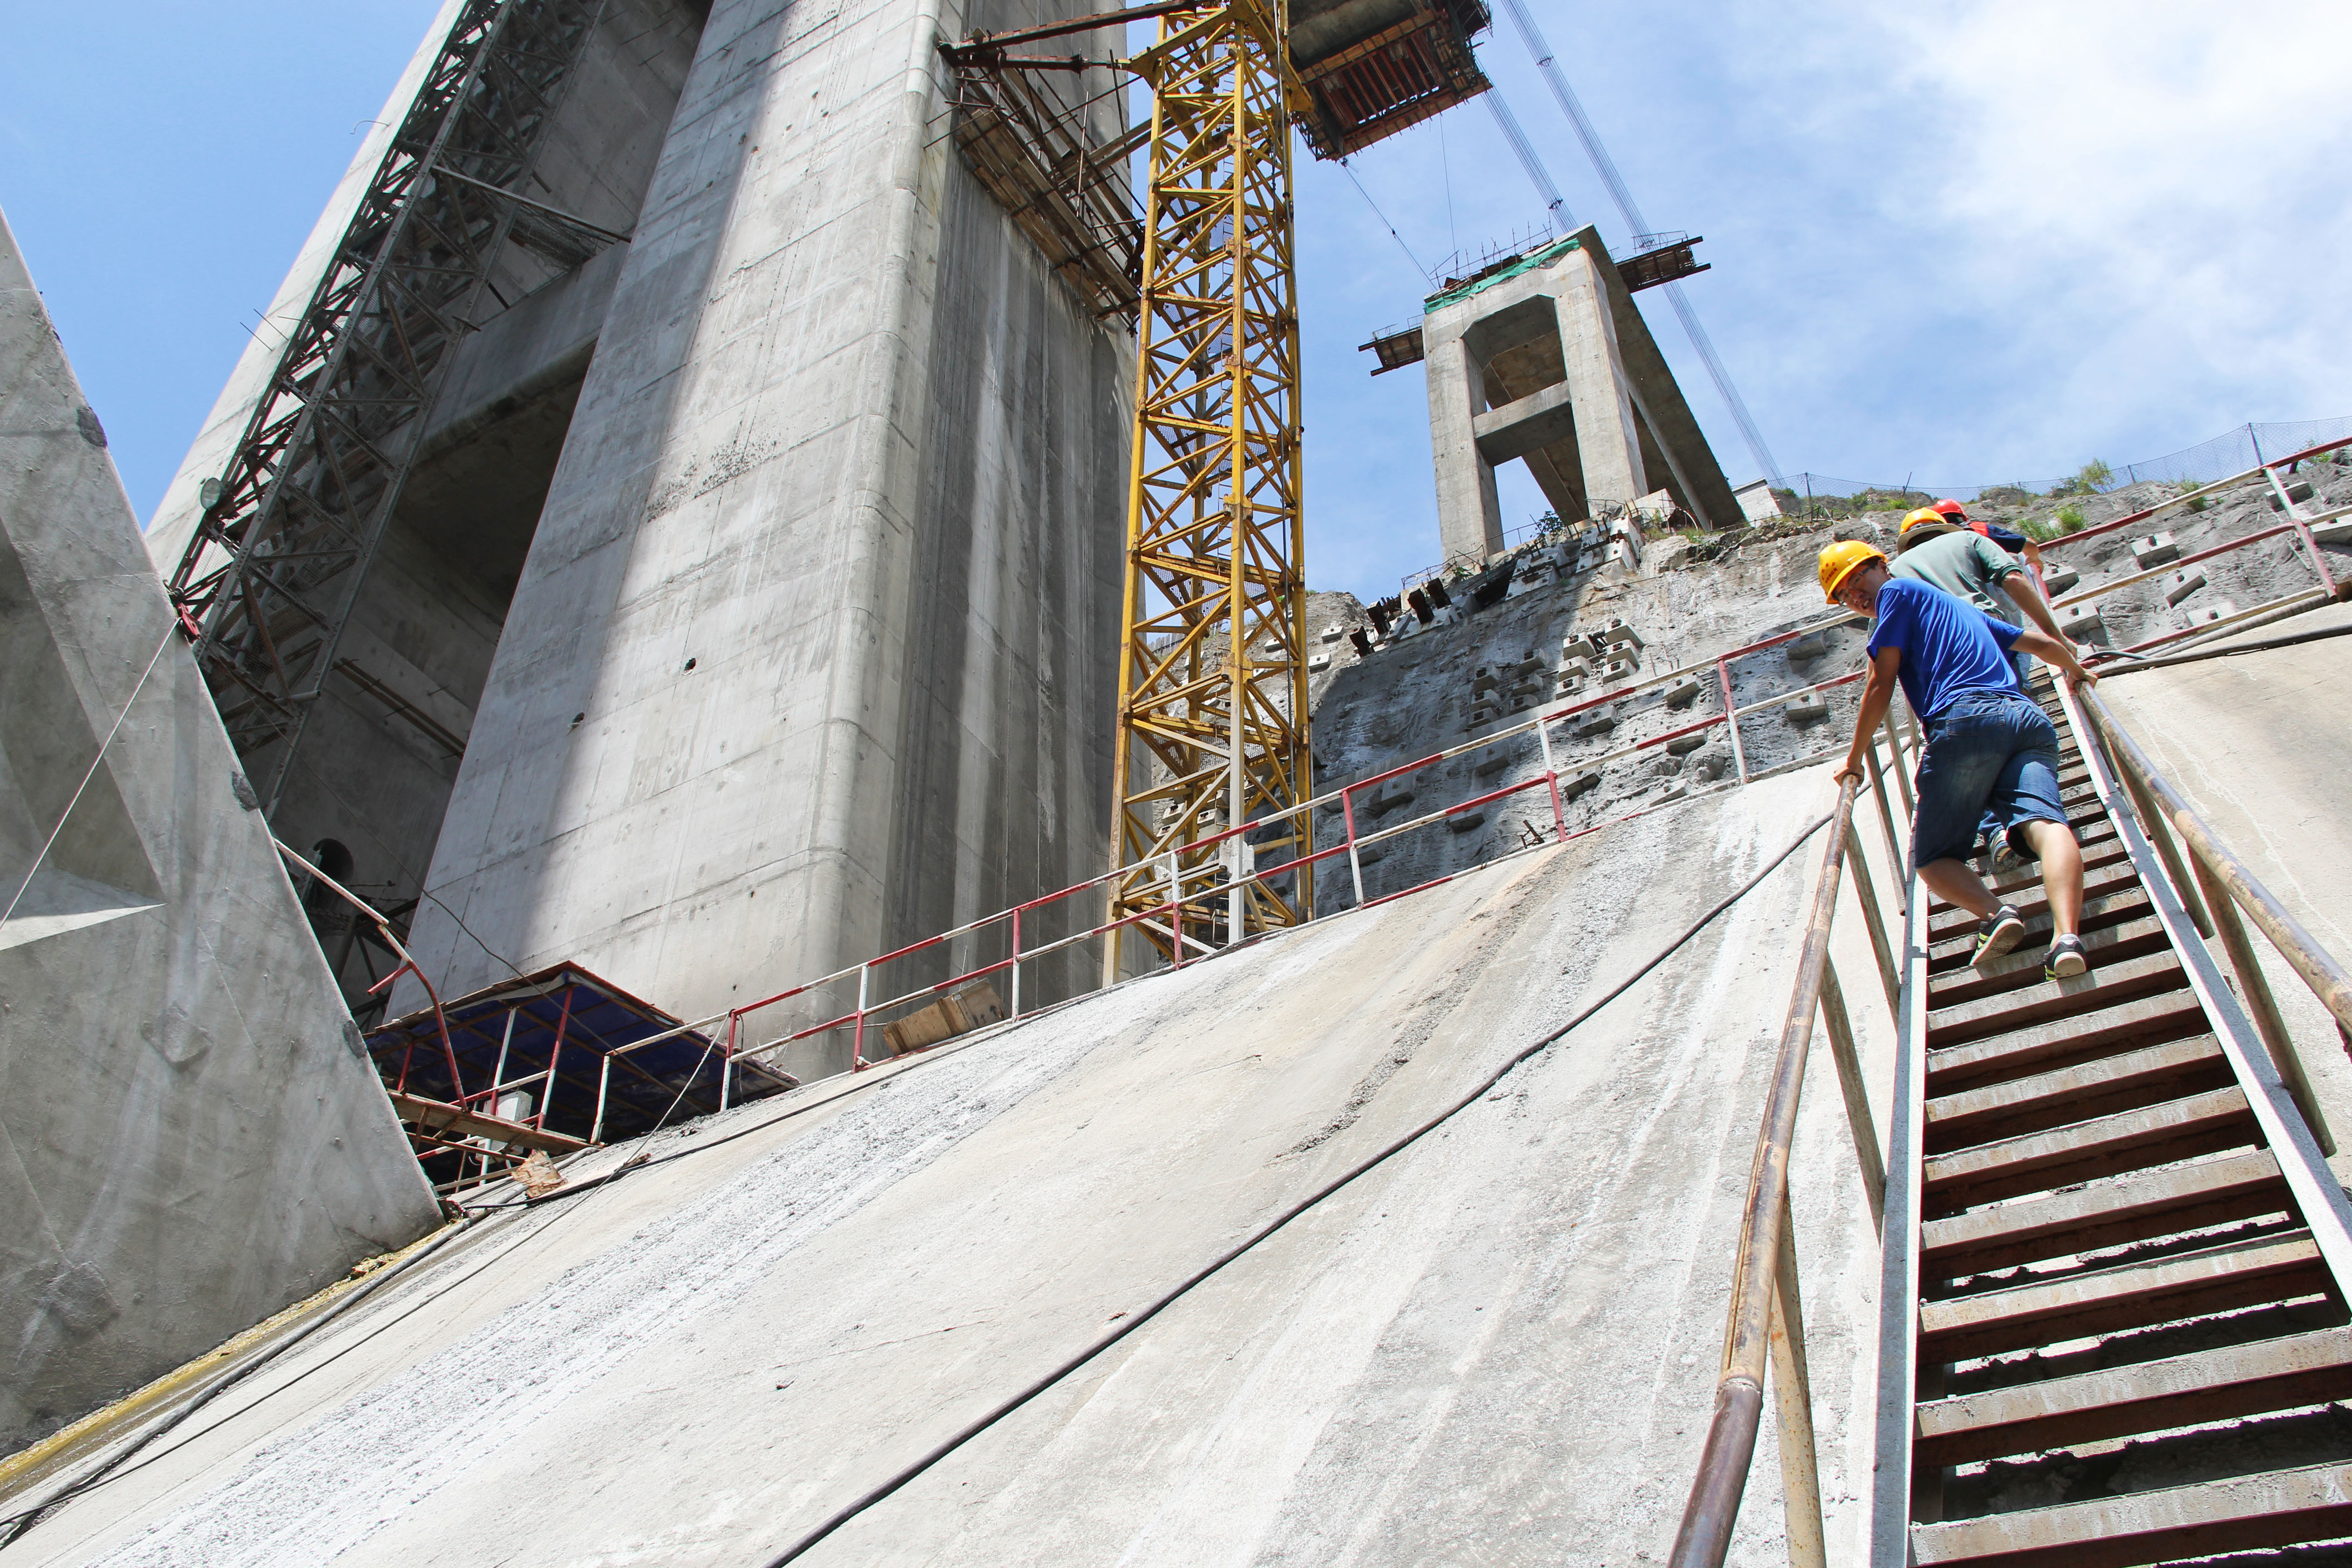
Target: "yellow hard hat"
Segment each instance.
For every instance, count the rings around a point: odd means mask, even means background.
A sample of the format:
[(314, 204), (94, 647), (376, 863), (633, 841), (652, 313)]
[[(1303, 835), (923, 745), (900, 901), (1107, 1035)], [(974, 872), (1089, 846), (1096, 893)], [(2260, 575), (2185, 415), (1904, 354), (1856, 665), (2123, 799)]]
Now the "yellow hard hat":
[(1907, 532), (1915, 525), (1929, 522), (1942, 522), (1950, 521), (1934, 506), (1920, 508), (1910, 512), (1902, 521), (1899, 531)]
[(1867, 561), (1875, 560), (1884, 563), (1886, 558), (1882, 552), (1863, 541), (1842, 541), (1831, 543), (1819, 553), (1819, 577), (1821, 585), (1829, 602), (1834, 605), (1838, 590), (1849, 574)]

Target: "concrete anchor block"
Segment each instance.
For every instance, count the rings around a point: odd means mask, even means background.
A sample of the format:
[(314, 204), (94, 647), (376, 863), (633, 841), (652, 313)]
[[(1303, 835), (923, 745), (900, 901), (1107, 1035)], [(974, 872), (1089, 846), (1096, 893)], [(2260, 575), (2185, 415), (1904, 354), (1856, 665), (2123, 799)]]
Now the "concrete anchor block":
[(1486, 812), (1481, 809), (1448, 816), (1445, 824), (1449, 831), (1456, 833), (1467, 832), (1481, 826), (1486, 819)]
[(1643, 638), (1621, 617), (1613, 617), (1601, 627), (1601, 642), (1609, 647), (1628, 646), (1637, 651), (1645, 646)]
[(1517, 749), (1507, 744), (1496, 744), (1473, 754), (1471, 770), (1474, 776), (1484, 778), (1498, 773), (1509, 764)]
[(1465, 728), (1474, 731), (1495, 722), (1500, 716), (1500, 709), (1490, 701), (1483, 701), (1471, 709), (1465, 721)]
[(1338, 642), (1345, 634), (1345, 629), (1340, 624), (1332, 624), (1324, 627), (1320, 634), (1320, 640), (1326, 643)]
[(1508, 712), (1516, 714), (1538, 707), (1541, 703), (1540, 694), (1533, 690), (1513, 690), (1507, 704)]
[(1589, 663), (1600, 658), (1602, 645), (1601, 639), (1590, 633), (1579, 633), (1566, 637), (1561, 646), (1562, 661), (1584, 660)]
[[(2285, 492), (2287, 502), (2299, 504), (2311, 500), (2315, 492), (2309, 482), (2295, 479), (2287, 485)], [(2267, 498), (2269, 506), (2274, 510), (2284, 510), (2278, 495), (2273, 493)]]
[(2080, 582), (2080, 574), (2074, 566), (2053, 563), (2045, 567), (2042, 576), (2042, 583), (2046, 591), (2053, 595), (2061, 595), (2073, 589)]
[(1706, 744), (1709, 737), (1705, 731), (1676, 737), (1665, 742), (1664, 751), (1679, 757), (1698, 750)]
[(1638, 659), (1629, 656), (1610, 658), (1601, 668), (1600, 677), (1603, 684), (1612, 684), (1631, 679), (1638, 668)]
[(1495, 666), (1482, 664), (1475, 667), (1471, 672), (1470, 681), (1473, 694), (1486, 692), (1497, 685), (1500, 676)]
[(1682, 755), (1670, 753), (1657, 756), (1652, 763), (1653, 772), (1658, 776), (1664, 777), (1679, 774), (1685, 765), (1685, 759)]
[(1811, 633), (1797, 639), (1787, 646), (1788, 659), (1791, 665), (1804, 665), (1818, 659), (1826, 652), (1826, 640), (1820, 633)]
[(1311, 656), (1308, 661), (1308, 669), (1310, 673), (1318, 672), (1330, 668), (1334, 657), (1328, 652), (1319, 652)]
[(2190, 608), (2182, 612), (2183, 626), (2192, 628), (2211, 625), (2236, 615), (2238, 607), (2231, 600), (2218, 600), (2206, 605)]
[(1579, 739), (1588, 739), (1606, 733), (1613, 729), (1618, 721), (1617, 716), (1606, 708), (1591, 710), (1577, 717), (1573, 722), (1573, 732)]
[(1676, 780), (1666, 784), (1658, 796), (1658, 803), (1663, 804), (1683, 798), (1688, 795), (1689, 786), (1687, 781)]
[(1557, 696), (1563, 698), (1573, 697), (1581, 692), (1589, 683), (1590, 679), (1587, 673), (1563, 675), (1559, 680), (1557, 686)]
[(1589, 679), (1593, 673), (1594, 664), (1591, 658), (1582, 653), (1564, 659), (1557, 673), (1559, 679), (1564, 681), (1570, 679)]
[(2133, 539), (2128, 546), (2138, 568), (2145, 570), (2177, 558), (2179, 552), (2173, 534), (2168, 531), (2159, 531)]
[(1415, 798), (1416, 791), (1410, 782), (1403, 780), (1390, 780), (1375, 787), (1367, 807), (1374, 816), (1384, 816), (1410, 803)]
[(1788, 722), (1800, 726), (1821, 721), (1828, 718), (1829, 709), (1825, 695), (1818, 691), (1810, 691), (1784, 705), (1782, 711)]
[(2177, 606), (2180, 602), (2206, 584), (2207, 578), (2202, 567), (2194, 565), (2165, 574), (2161, 581), (2167, 604)]
[(2078, 643), (2105, 638), (2105, 628), (2102, 613), (2095, 605), (2084, 604), (2066, 606), (2056, 612), (2060, 630), (2071, 640)]
[(1571, 801), (1598, 788), (1602, 781), (1600, 771), (1590, 771), (1577, 774), (1561, 784), (1562, 800)]
[(1674, 709), (1685, 709), (1692, 705), (1703, 690), (1703, 684), (1696, 675), (1686, 676), (1667, 689), (1664, 695), (1666, 705)]

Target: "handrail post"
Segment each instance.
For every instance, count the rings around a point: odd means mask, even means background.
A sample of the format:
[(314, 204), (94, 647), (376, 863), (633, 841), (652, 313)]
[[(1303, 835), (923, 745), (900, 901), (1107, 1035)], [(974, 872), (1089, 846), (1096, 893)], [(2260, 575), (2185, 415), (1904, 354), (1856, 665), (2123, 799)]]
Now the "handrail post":
[(1884, 1227), (1885, 1170), (1869, 1104), (1867, 1086), (1832, 961), (1823, 963), (1820, 1004), (1839, 1079), (1850, 1129), (1874, 1230)]
[(1826, 1568), (1825, 1539), (1792, 1219), (1785, 1191), (1780, 1205), (1780, 1237), (1776, 1264), (1770, 1331), (1770, 1364), (1779, 1425), (1779, 1444), (1783, 1483), (1785, 1531), (1790, 1568)]
[(2335, 1154), (2336, 1145), (2304, 1068), (2229, 892), (2199, 858), (2191, 858), (2224, 949), (2237, 973), (2240, 991), (2257, 1029), (2324, 1156)]
[(1556, 842), (1565, 843), (1567, 839), (1564, 808), (1559, 787), (1557, 769), (1548, 721), (1538, 716), (1535, 726), (1551, 806), (1555, 819)]
[(1726, 712), (1726, 722), (1729, 732), (1738, 782), (1744, 785), (1750, 781), (1738, 727), (1737, 705), (1727, 657), (1719, 657), (1717, 661), (1719, 684)]
[(1815, 1025), (1852, 811), (1860, 782), (1850, 777), (1843, 781), (1810, 910), (1793, 994), (1786, 1016), (1750, 1173), (1726, 1327), (1725, 1347), (1708, 1433), (1670, 1557), (1671, 1568), (1717, 1568), (1724, 1562), (1753, 1458), (1786, 1226), (1789, 1164), (1807, 1057)]
[(1021, 1015), (1021, 941), (1022, 910), (1018, 905), (1011, 910), (1011, 929), (1010, 999), (1009, 1016), (1017, 1019)]
[(1882, 912), (1858, 832), (1849, 820), (1846, 837), (1847, 852), (1853, 869), (1857, 897), (1871, 941), (1891, 1015), (1899, 1015), (1899, 980)]
[(2211, 941), (2216, 935), (2213, 921), (2200, 894), (2200, 882), (2188, 872), (2174, 836), (2137, 772), (2103, 745), (2130, 799), (2135, 814), (2138, 816), (2189, 919), (2200, 936)]
[(1881, 723), (1888, 742), (1891, 762), (1891, 767), (1906, 817), (1916, 812), (1916, 803), (1913, 796), (1910, 780), (1905, 765), (1902, 745), (1890, 706)]
[(1874, 742), (1865, 753), (1873, 790), (1885, 836), (1898, 895), (1897, 910), (1907, 920), (1909, 906), (1908, 889), (1910, 882), (1906, 838), (1898, 831), (1885, 784), (1885, 773)]
[(1361, 908), (1365, 900), (1364, 886), (1359, 852), (1357, 827), (1352, 806), (1353, 784), (1341, 789), (1341, 800), (1349, 860), (1357, 908)]

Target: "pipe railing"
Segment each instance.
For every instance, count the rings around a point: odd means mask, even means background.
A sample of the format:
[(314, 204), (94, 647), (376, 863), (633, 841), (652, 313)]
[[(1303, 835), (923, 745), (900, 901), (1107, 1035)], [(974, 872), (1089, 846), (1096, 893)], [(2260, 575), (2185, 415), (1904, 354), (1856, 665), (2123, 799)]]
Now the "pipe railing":
[[(1675, 1568), (1717, 1568), (1725, 1559), (1753, 1459), (1769, 1371), (1778, 1420), (1788, 1552), (1792, 1568), (1819, 1568), (1827, 1562), (1794, 1237), (1789, 1197), (1790, 1157), (1801, 1091), (1817, 1019), (1831, 1046), (1873, 1227), (1883, 1222), (1886, 1175), (1853, 1028), (1829, 949), (1843, 873), (1849, 864), (1891, 1008), (1897, 994), (1894, 956), (1853, 819), (1862, 781), (1843, 779), (1818, 876), (1747, 1189), (1719, 1374), (1709, 1429), (1670, 1560)], [(1872, 784), (1885, 808), (1881, 765), (1874, 745), (1868, 760)], [(1891, 727), (1886, 736), (1896, 770), (1902, 768), (1902, 750)], [(1889, 816), (1889, 837), (1898, 868), (1906, 864)]]
[(2122, 725), (2095, 689), (2085, 687), (2074, 694), (2116, 773), (2179, 899), (2203, 937), (2218, 938), (2233, 968), (2247, 1011), (2323, 1154), (2335, 1153), (2334, 1141), (2241, 917), (2251, 920), (2341, 1027), (2352, 1038), (2352, 973), (2318, 943), (2220, 837)]

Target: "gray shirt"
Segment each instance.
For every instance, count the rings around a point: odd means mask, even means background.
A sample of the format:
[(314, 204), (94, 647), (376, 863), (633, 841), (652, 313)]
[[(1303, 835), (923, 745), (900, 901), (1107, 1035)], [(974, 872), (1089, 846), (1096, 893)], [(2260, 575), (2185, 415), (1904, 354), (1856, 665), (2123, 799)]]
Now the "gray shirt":
[(2006, 595), (1995, 595), (1993, 585), (2023, 571), (2023, 563), (1980, 535), (1967, 530), (1955, 530), (1901, 552), (1890, 565), (1893, 574), (1921, 580), (1959, 596), (1994, 617), (2012, 625), (2023, 625), (2019, 611)]

